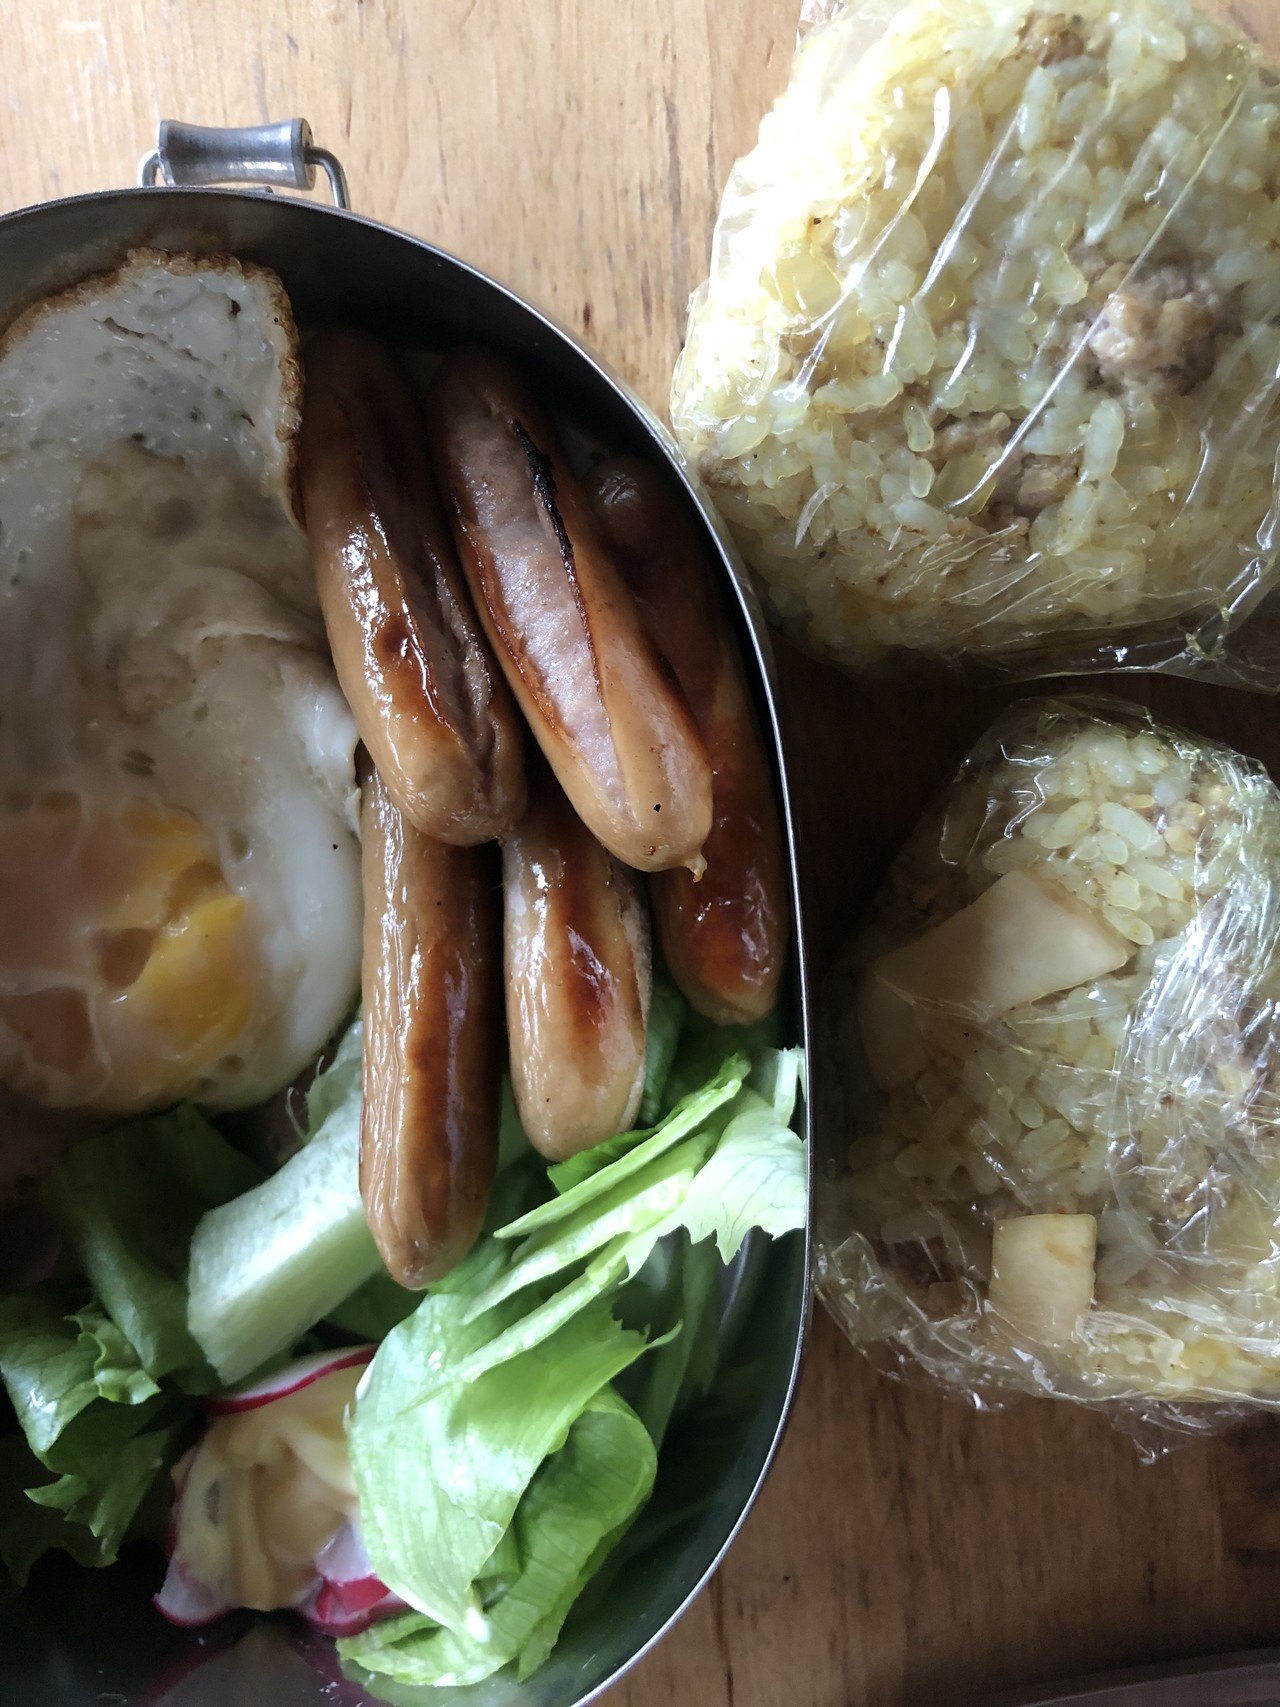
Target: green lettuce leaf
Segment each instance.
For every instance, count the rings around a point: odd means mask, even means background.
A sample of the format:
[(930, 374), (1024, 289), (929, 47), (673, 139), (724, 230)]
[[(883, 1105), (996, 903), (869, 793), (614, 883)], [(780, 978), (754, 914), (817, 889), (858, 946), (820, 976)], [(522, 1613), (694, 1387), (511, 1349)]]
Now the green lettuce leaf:
[(110, 1402), (125, 1404), (136, 1404), (159, 1393), (160, 1388), (139, 1362), (136, 1351), (122, 1332), (95, 1302), (75, 1312), (72, 1319), (92, 1343), (93, 1355), (93, 1377), (98, 1396)]
[(682, 1098), (662, 1122), (649, 1133), (641, 1129), (619, 1135), (548, 1170), (548, 1176), (558, 1195), (502, 1229), (500, 1237), (516, 1239), (564, 1220), (671, 1148), (681, 1139), (706, 1125), (717, 1111), (730, 1103), (745, 1081), (751, 1065), (746, 1054), (734, 1053), (722, 1058), (708, 1080)]
[[(619, 1300), (618, 1310), (629, 1323), (642, 1311), (645, 1322), (665, 1329), (665, 1336), (645, 1362), (643, 1385), (633, 1399), (634, 1408), (658, 1448), (673, 1418), (701, 1398), (711, 1386), (716, 1371), (720, 1289), (724, 1273), (715, 1245), (709, 1241), (693, 1244), (683, 1234), (653, 1254), (667, 1260), (660, 1298), (636, 1297), (630, 1287)], [(641, 1289), (645, 1276), (643, 1270), (633, 1286)]]
[(694, 1242), (714, 1237), (722, 1262), (731, 1262), (750, 1230), (758, 1228), (774, 1238), (804, 1225), (808, 1193), (806, 1149), (801, 1139), (780, 1120), (774, 1107), (748, 1090), (743, 1093), (713, 1152), (698, 1171), (681, 1205), (680, 1219)]
[(330, 1311), (325, 1321), (341, 1332), (358, 1340), (379, 1341), (395, 1326), (408, 1317), (421, 1304), (422, 1294), (402, 1287), (381, 1269)]
[(689, 1010), (681, 1032), (677, 1053), (668, 1077), (665, 1093), (670, 1106), (694, 1093), (711, 1079), (728, 1055), (746, 1055), (756, 1068), (773, 1053), (782, 1052), (782, 1018), (776, 1008), (768, 1017), (752, 1026), (721, 1026)]
[(299, 1135), (305, 1142), (319, 1133), (331, 1115), (360, 1105), (362, 1065), (362, 1029), (361, 1014), (357, 1011), (342, 1035), (331, 1059), (316, 1075), (307, 1093), (305, 1125)]
[(175, 1456), (182, 1432), (195, 1413), (194, 1403), (159, 1387), (145, 1371), (132, 1345), (95, 1302), (86, 1304), (49, 1286), (0, 1299), (0, 1380), (8, 1393), (25, 1439), (4, 1442), (6, 1491), (12, 1496), (14, 1481), (26, 1500), (9, 1504), (0, 1527), (0, 1555), (9, 1573), (21, 1583), (35, 1558), (51, 1546), (61, 1546), (84, 1564), (110, 1564), (156, 1479)]
[(161, 1391), (141, 1367), (136, 1353), (123, 1336), (113, 1336), (101, 1310), (89, 1303), (76, 1310), (73, 1300), (49, 1286), (0, 1299), (0, 1376), (32, 1451), (51, 1469), (69, 1468), (60, 1458), (74, 1458), (82, 1429), (76, 1423), (101, 1401), (107, 1408), (89, 1421), (96, 1442), (104, 1419), (117, 1427), (120, 1439), (133, 1432), (130, 1411), (153, 1400)]
[(760, 1049), (755, 1053), (749, 1083), (751, 1088), (772, 1105), (779, 1121), (790, 1124), (801, 1096), (806, 1092), (806, 1060), (804, 1051), (801, 1047)]
[(66, 1552), (79, 1564), (90, 1568), (110, 1561), (103, 1559), (101, 1544), (87, 1529), (66, 1522), (61, 1513), (44, 1508), (28, 1499), (27, 1490), (40, 1482), (41, 1466), (20, 1434), (0, 1435), (0, 1569), (20, 1587), (24, 1586), (34, 1563), (47, 1552), (58, 1548)]
[(681, 1034), (690, 1010), (687, 1002), (665, 971), (655, 967), (647, 1030), (645, 1078), (637, 1118), (640, 1128), (653, 1127), (669, 1109), (668, 1085), (676, 1058)]
[[(686, 1097), (654, 1131), (625, 1134), (590, 1153), (598, 1159), (594, 1171), (552, 1169), (560, 1194), (497, 1229), (500, 1241), (521, 1240), (512, 1257), (471, 1293), (470, 1314), (473, 1321), (517, 1294), (542, 1285), (542, 1302), (534, 1307), (533, 1320), (539, 1323), (552, 1311), (558, 1321), (612, 1291), (643, 1268), (661, 1239), (681, 1225), (681, 1209), (700, 1167), (713, 1149), (719, 1128), (741, 1091), (751, 1064), (738, 1054), (723, 1062), (709, 1084)], [(548, 1288), (567, 1277), (569, 1283), (548, 1296)]]
[[(470, 1308), (473, 1320), (526, 1288), (561, 1283), (585, 1263), (571, 1281), (583, 1298), (599, 1296), (640, 1271), (661, 1239), (683, 1227), (695, 1242), (714, 1237), (724, 1262), (733, 1258), (750, 1228), (759, 1225), (773, 1237), (803, 1226), (808, 1206), (805, 1145), (789, 1128), (799, 1085), (798, 1051), (762, 1053), (753, 1067), (742, 1054), (723, 1062), (708, 1085), (686, 1097), (652, 1134), (627, 1135), (613, 1142), (614, 1155), (585, 1176), (552, 1175), (558, 1185), (568, 1177), (568, 1190), (497, 1231), (499, 1240), (520, 1240), (511, 1261), (476, 1292)], [(748, 1071), (768, 1092), (768, 1099), (746, 1085)]]
[[(636, 1274), (657, 1242), (670, 1229), (716, 1139), (713, 1131), (686, 1134), (682, 1142), (654, 1152), (643, 1168), (623, 1168), (629, 1157), (594, 1177), (615, 1182), (567, 1215), (534, 1223), (536, 1229), (523, 1240), (509, 1262), (471, 1301), (471, 1315), (477, 1317), (529, 1286), (553, 1280), (578, 1263), (606, 1253), (603, 1270)], [(534, 1218), (528, 1215), (512, 1226), (530, 1225)], [(506, 1227), (497, 1236), (509, 1239), (512, 1227)]]
[[(804, 1225), (807, 1202), (804, 1146), (788, 1126), (800, 1086), (799, 1051), (723, 1055), (656, 1127), (627, 1134), (550, 1172), (559, 1195), (526, 1207), (535, 1184), (505, 1116), (507, 1166), (495, 1193), (496, 1230), (383, 1341), (361, 1386), (349, 1427), (365, 1544), (378, 1575), (415, 1610), (341, 1644), (345, 1659), (407, 1686), (475, 1683), (511, 1662), (523, 1678), (546, 1658), (575, 1597), (647, 1497), (656, 1449), (674, 1416), (707, 1388), (715, 1369), (722, 1264), (756, 1225), (775, 1235)], [(629, 1408), (609, 1384), (647, 1350), (651, 1353)]]
[(612, 1390), (598, 1392), (571, 1424), (565, 1442), (538, 1469), (518, 1505), (512, 1523), (487, 1564), (482, 1595), (482, 1623), (465, 1631), (448, 1630), (417, 1614), (407, 1614), (338, 1644), (343, 1659), (405, 1684), (447, 1686), (477, 1683), (513, 1661), (523, 1682), (549, 1655), (568, 1611), (598, 1563), (648, 1499), (656, 1470), (656, 1451), (642, 1423)]
[(261, 1177), (258, 1168), (230, 1145), (193, 1106), (182, 1105), (164, 1115), (129, 1121), (72, 1148), (45, 1182), (45, 1201), (59, 1226), (70, 1256), (151, 1377), (173, 1375), (189, 1387), (213, 1385), (205, 1360), (187, 1325), (186, 1267), (193, 1231), (205, 1212), (243, 1192)]
[(62, 1515), (66, 1525), (86, 1529), (98, 1544), (99, 1556), (92, 1563), (111, 1563), (161, 1472), (175, 1460), (177, 1443), (185, 1431), (184, 1425), (148, 1428), (126, 1440), (81, 1453), (76, 1470), (63, 1473), (54, 1483), (26, 1489), (28, 1500)]
[[(519, 1325), (519, 1305), (502, 1305), (482, 1322), (471, 1321), (466, 1289), (432, 1291), (412, 1317), (391, 1332), (368, 1367), (350, 1424), (350, 1442), (365, 1544), (378, 1575), (416, 1610), (454, 1633), (484, 1636), (483, 1614), (474, 1586), (513, 1521), (517, 1506), (541, 1464), (563, 1445), (574, 1422), (594, 1396), (646, 1349), (644, 1337), (621, 1328), (604, 1306), (589, 1304), (530, 1344), (511, 1337)], [(463, 1266), (480, 1278), (506, 1260), (503, 1248), (488, 1240)]]
[(0, 1299), (0, 1380), (9, 1394), (24, 1440), (6, 1446), (6, 1474), (21, 1477), (21, 1497), (0, 1530), (0, 1546), (8, 1572), (21, 1580), (42, 1551), (58, 1545), (86, 1564), (109, 1564), (177, 1450), (196, 1409), (191, 1396), (208, 1390), (216, 1379), (188, 1329), (185, 1275), (192, 1232), (203, 1214), (255, 1185), (261, 1173), (191, 1106), (182, 1106), (158, 1116), (126, 1122), (80, 1143), (55, 1167), (44, 1188), (45, 1199), (60, 1228), (69, 1262), (89, 1285), (76, 1293), (50, 1286)]

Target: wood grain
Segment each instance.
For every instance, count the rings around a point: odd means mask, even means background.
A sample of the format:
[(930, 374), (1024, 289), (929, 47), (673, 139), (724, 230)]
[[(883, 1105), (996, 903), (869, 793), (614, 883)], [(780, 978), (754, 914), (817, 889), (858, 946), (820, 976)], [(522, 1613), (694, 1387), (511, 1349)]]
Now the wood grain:
[[(785, 78), (797, 0), (273, 0), (41, 0), (5, 13), (5, 101), (0, 103), (0, 200), (6, 207), (130, 181), (160, 115), (235, 124), (303, 113), (346, 163), (357, 208), (440, 242), (500, 276), (583, 332), (660, 408), (681, 332), (686, 296), (703, 272), (716, 199), (727, 171)], [(1124, 1663), (1270, 1643), (1280, 1637), (1280, 1450), (1272, 1433), (1185, 1448), (1150, 1468), (1100, 1419), (1041, 1403), (981, 1418), (933, 1395), (879, 1378), (818, 1320), (794, 1420), (770, 1484), (710, 1592), (613, 1698), (618, 1707), (754, 1707), (951, 1702), (1002, 1686)], [(995, 709), (992, 695), (862, 690), (786, 651), (782, 669), (802, 818), (805, 898), (818, 959), (851, 923), (920, 806)], [(1280, 730), (1270, 703), (1164, 683), (1131, 691), (1280, 765)], [(1280, 0), (1253, 0), (1234, 14), (1280, 49)]]

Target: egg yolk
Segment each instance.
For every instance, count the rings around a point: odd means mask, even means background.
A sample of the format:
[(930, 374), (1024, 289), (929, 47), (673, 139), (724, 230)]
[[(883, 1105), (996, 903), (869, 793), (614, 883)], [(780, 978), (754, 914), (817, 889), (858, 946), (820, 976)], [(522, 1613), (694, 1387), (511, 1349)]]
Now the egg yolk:
[(227, 884), (210, 837), (195, 816), (141, 796), (107, 801), (61, 791), (47, 793), (25, 810), (0, 813), (0, 1074), (11, 1087), (48, 1106), (127, 1114), (161, 1107), (184, 1096), (198, 1096), (212, 1069), (231, 1052), (251, 1018), (257, 956), (248, 906)]

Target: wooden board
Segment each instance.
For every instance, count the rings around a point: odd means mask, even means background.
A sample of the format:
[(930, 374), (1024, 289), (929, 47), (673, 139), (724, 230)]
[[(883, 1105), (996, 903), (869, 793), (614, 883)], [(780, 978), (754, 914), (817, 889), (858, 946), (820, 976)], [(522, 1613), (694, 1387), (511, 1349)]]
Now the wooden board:
[[(436, 240), (493, 272), (586, 334), (661, 409), (689, 294), (704, 270), (715, 203), (728, 169), (786, 76), (797, 0), (222, 0), (37, 0), (6, 10), (0, 133), (0, 203), (5, 207), (130, 181), (161, 115), (236, 124), (303, 113), (346, 162), (356, 208)], [(985, 1418), (876, 1376), (818, 1319), (793, 1423), (769, 1486), (710, 1592), (613, 1698), (617, 1706), (832, 1707), (841, 1703), (940, 1703), (1031, 1680), (1169, 1656), (1268, 1644), (1280, 1636), (1280, 1453), (1272, 1436), (1185, 1448), (1151, 1469), (1102, 1420), (1044, 1404)], [(785, 652), (782, 669), (804, 839), (805, 899), (817, 962), (852, 920), (921, 805), (995, 709), (991, 696), (863, 691)], [(1146, 697), (1280, 765), (1280, 725), (1265, 701), (1162, 684)], [(1235, 13), (1280, 47), (1280, 0), (1255, 0)]]

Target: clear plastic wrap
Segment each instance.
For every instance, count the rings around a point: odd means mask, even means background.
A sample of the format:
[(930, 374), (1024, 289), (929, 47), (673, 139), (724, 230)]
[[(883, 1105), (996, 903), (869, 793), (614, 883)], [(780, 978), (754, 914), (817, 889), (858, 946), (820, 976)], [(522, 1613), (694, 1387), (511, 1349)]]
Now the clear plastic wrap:
[(1280, 1405), (1280, 793), (1258, 764), (1113, 701), (1068, 698), (1019, 704), (1000, 717), (896, 859), (864, 932), (843, 957), (826, 996), (823, 1128), (831, 1147), (818, 1205), (818, 1281), (823, 1297), (855, 1343), (903, 1374), (919, 1373), (984, 1407), (1020, 1391), (1106, 1404), (1131, 1432), (1219, 1427), (1246, 1405)]
[(1066, 9), (1034, 0), (876, 0), (837, 8), (803, 38), (787, 88), (728, 182), (716, 226), (709, 281), (696, 293), (671, 398), (674, 427), (756, 573), (774, 617), (804, 646), (853, 667), (904, 651), (940, 659), (972, 658), (1024, 677), (1077, 668), (1162, 668), (1265, 687), (1280, 681), (1280, 627), (1267, 600), (1276, 578), (1276, 443), (1280, 420), (1280, 89), (1252, 49), (1182, 0), (1076, 0)]

